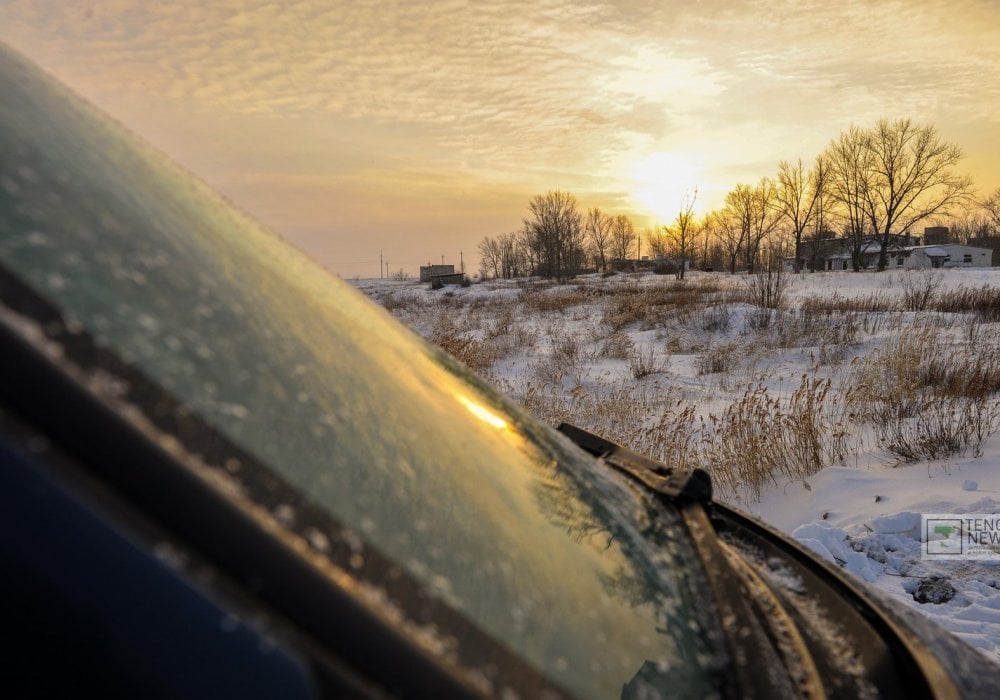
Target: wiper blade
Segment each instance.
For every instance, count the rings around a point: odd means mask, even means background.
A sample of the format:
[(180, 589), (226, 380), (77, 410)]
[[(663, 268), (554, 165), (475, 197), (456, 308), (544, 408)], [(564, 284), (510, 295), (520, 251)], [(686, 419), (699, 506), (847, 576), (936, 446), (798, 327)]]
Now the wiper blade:
[(807, 657), (795, 659), (796, 675), (775, 673), (776, 668), (790, 668), (792, 660), (786, 658), (787, 648), (777, 644), (771, 638), (773, 632), (755, 612), (748, 600), (761, 598), (746, 594), (740, 584), (749, 580), (734, 568), (708, 516), (708, 509), (712, 501), (711, 478), (702, 469), (682, 470), (662, 465), (570, 424), (564, 423), (557, 428), (583, 449), (601, 460), (607, 465), (639, 482), (669, 502), (680, 514), (703, 570), (725, 639), (725, 643), (734, 673), (727, 679), (726, 693), (733, 697), (766, 699), (805, 696), (816, 698), (825, 697), (822, 684), (816, 674), (807, 671), (815, 668), (804, 645), (797, 645), (794, 651)]
[(702, 469), (684, 470), (669, 467), (639, 455), (623, 447), (568, 423), (563, 422), (556, 428), (585, 451), (603, 460), (607, 465), (636, 479), (654, 491), (673, 501), (688, 500), (707, 505), (712, 502), (712, 485), (710, 475)]

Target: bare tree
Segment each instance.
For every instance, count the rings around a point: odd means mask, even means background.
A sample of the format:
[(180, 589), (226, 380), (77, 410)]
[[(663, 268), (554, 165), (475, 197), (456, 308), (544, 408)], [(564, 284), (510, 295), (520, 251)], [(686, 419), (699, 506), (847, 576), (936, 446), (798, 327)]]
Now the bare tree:
[(990, 236), (992, 225), (987, 212), (982, 209), (970, 210), (966, 209), (942, 221), (934, 222), (938, 225), (948, 225), (950, 238), (954, 241), (962, 243), (967, 243), (972, 239)]
[(539, 274), (539, 267), (540, 263), (535, 246), (534, 239), (534, 234), (532, 229), (526, 221), (522, 221), (522, 228), (516, 233), (517, 246), (518, 250), (522, 251), (524, 265), (527, 277)]
[(776, 187), (774, 181), (765, 177), (752, 189), (752, 196), (750, 200), (750, 227), (746, 245), (747, 272), (752, 274), (760, 257), (762, 243), (772, 235), (777, 229), (780, 218), (775, 206), (775, 197)]
[[(754, 216), (754, 190), (752, 186), (740, 183), (726, 195), (723, 220), (726, 226), (721, 230), (726, 239), (722, 241), (728, 257), (733, 250), (742, 252), (748, 265), (752, 254), (752, 250), (749, 242)], [(735, 272), (735, 259), (733, 258), (730, 265), (731, 274)]]
[(744, 248), (747, 230), (731, 208), (727, 206), (712, 213), (709, 218), (708, 226), (722, 250), (728, 265), (730, 274), (735, 274), (737, 260)]
[(671, 241), (679, 259), (679, 266), (677, 274), (678, 279), (684, 279), (686, 262), (691, 254), (694, 243), (694, 239), (698, 232), (698, 223), (694, 214), (694, 207), (697, 197), (697, 188), (690, 195), (686, 195), (682, 202), (680, 209), (672, 225), (662, 227), (663, 233)]
[(822, 200), (828, 177), (829, 167), (822, 155), (817, 158), (812, 170), (806, 172), (800, 158), (793, 164), (786, 161), (780, 161), (775, 196), (776, 204), (780, 216), (788, 222), (794, 239), (794, 271), (797, 275), (801, 270), (802, 235), (818, 213), (818, 205)]
[(529, 203), (530, 218), (523, 220), (528, 234), (528, 239), (536, 255), (539, 274), (562, 280), (577, 272), (582, 266), (585, 254), (582, 218), (577, 208), (576, 198), (570, 193), (559, 191), (550, 191), (545, 194), (535, 196)]
[(487, 278), (491, 276), (496, 279), (501, 277), (501, 261), (500, 244), (498, 240), (487, 236), (480, 241), (477, 246), (480, 258), (480, 272), (483, 278)]
[(647, 247), (654, 260), (665, 260), (672, 256), (672, 250), (671, 246), (672, 242), (670, 238), (665, 232), (666, 226), (660, 229), (650, 228), (646, 230), (645, 237)]
[(866, 147), (866, 136), (862, 129), (852, 126), (832, 141), (824, 156), (830, 168), (828, 192), (838, 206), (837, 211), (841, 220), (841, 228), (850, 241), (850, 249), (854, 271), (860, 271), (861, 254), (864, 246), (869, 218), (867, 213), (873, 176), (872, 153)]
[(632, 221), (626, 215), (620, 214), (613, 218), (611, 229), (610, 254), (613, 260), (625, 261), (630, 260), (632, 256), (632, 252), (636, 242), (636, 235)]
[(812, 242), (809, 260), (809, 269), (815, 271), (819, 265), (820, 256), (822, 252), (824, 239), (833, 237), (830, 228), (831, 223), (834, 217), (835, 201), (829, 192), (831, 175), (831, 167), (829, 161), (824, 157), (823, 162), (826, 170), (823, 187), (819, 192), (815, 202), (814, 213), (811, 224), (811, 237)]
[(713, 230), (712, 221), (713, 213), (709, 212), (704, 215), (699, 223), (698, 229), (700, 233), (701, 243), (701, 253), (700, 264), (702, 268), (714, 267), (719, 258), (719, 250), (717, 242), (714, 247), (712, 244), (716, 237)]
[(493, 238), (488, 236), (478, 243), (478, 250), (480, 257), (480, 272), (484, 278), (488, 277), (508, 279), (524, 276), (530, 272), (521, 238), (517, 232), (509, 232)]
[(990, 220), (991, 225), (996, 233), (1000, 233), (1000, 187), (999, 187), (979, 203), (983, 208)]
[(611, 234), (613, 223), (612, 217), (598, 208), (593, 208), (588, 211), (585, 226), (586, 235), (595, 264), (600, 271), (605, 271), (607, 267), (607, 255), (611, 245)]
[(527, 263), (523, 245), (517, 232), (510, 232), (498, 236), (498, 241), (501, 276), (508, 279), (526, 276), (529, 272), (529, 267)]
[(907, 231), (918, 222), (934, 215), (948, 213), (953, 206), (971, 200), (971, 178), (954, 173), (954, 168), (963, 156), (959, 146), (941, 140), (933, 126), (916, 126), (908, 118), (892, 121), (882, 119), (866, 133), (866, 148), (871, 152), (871, 163), (874, 169), (869, 192), (867, 212), (873, 229), (882, 239), (877, 269), (882, 272), (887, 264), (887, 257), (893, 234)]

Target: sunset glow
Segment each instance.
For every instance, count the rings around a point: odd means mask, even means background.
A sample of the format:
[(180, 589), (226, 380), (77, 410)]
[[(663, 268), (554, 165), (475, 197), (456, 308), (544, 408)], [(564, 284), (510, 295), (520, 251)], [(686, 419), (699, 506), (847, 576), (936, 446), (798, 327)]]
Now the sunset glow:
[(634, 185), (631, 191), (635, 209), (640, 213), (651, 215), (662, 224), (669, 224), (681, 208), (686, 198), (694, 197), (701, 176), (696, 167), (682, 156), (664, 152), (659, 152), (642, 159), (633, 169), (631, 176)]
[(779, 6), (760, 0), (638, 2), (634, 0), (503, 0), (495, 3), (295, 0), (276, 4), (263, 0), (157, 3), (124, 0), (77, 3), (9, 0), (0, 12), (0, 38), (159, 148), (337, 275), (378, 276), (384, 265), (413, 274), (431, 259), (477, 269), (476, 245), (483, 237), (518, 229), (531, 197), (555, 188), (573, 193), (581, 205), (633, 217), (638, 228), (672, 221), (685, 194), (697, 186), (699, 211), (715, 208), (734, 185), (774, 175), (780, 159), (812, 160), (842, 129), (898, 116), (936, 125), (944, 138), (965, 149), (962, 166), (983, 193), (1000, 186), (1000, 81), (988, 79), (1000, 64), (1000, 5), (992, 0), (924, 0), (918, 10), (902, 12), (898, 3), (802, 1)]

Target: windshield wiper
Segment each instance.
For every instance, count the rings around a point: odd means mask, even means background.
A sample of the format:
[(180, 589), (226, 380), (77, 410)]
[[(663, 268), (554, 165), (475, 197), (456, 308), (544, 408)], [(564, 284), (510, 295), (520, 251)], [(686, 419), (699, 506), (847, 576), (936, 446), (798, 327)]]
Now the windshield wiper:
[[(710, 475), (702, 469), (684, 470), (669, 467), (632, 452), (621, 446), (567, 423), (562, 423), (557, 429), (580, 447), (606, 464), (654, 492), (671, 504), (681, 516), (705, 576), (723, 633), (734, 674), (726, 679), (724, 690), (729, 696), (745, 698), (826, 697), (805, 643), (788, 645), (787, 624), (777, 631), (747, 600), (760, 601), (762, 591), (747, 596), (740, 583), (748, 581), (745, 572), (734, 567), (709, 518), (708, 509), (712, 502), (712, 485)], [(774, 668), (796, 668), (797, 673), (776, 674)], [(784, 644), (773, 638), (780, 631), (785, 632)], [(794, 659), (785, 658), (792, 650), (796, 654)], [(774, 614), (773, 605), (767, 612)]]
[[(742, 697), (778, 697), (786, 695), (853, 697), (866, 688), (886, 697), (959, 697), (955, 684), (926, 643), (906, 630), (894, 617), (842, 573), (774, 529), (713, 500), (710, 474), (700, 469), (684, 470), (663, 465), (565, 422), (557, 429), (606, 465), (650, 489), (680, 513), (700, 561), (724, 631), (734, 672), (729, 692)], [(791, 593), (771, 579), (769, 568), (775, 567), (799, 582), (801, 590)], [(849, 648), (851, 670), (845, 670), (823, 626), (833, 623), (840, 650)], [(782, 683), (772, 676), (778, 662), (788, 671)]]

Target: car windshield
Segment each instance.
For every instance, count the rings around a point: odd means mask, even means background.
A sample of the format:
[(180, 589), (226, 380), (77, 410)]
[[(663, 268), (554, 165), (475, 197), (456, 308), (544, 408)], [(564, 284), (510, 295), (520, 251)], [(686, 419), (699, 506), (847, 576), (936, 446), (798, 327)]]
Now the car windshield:
[(360, 557), (368, 547), (397, 564), (439, 600), (557, 684), (583, 697), (611, 697), (653, 690), (672, 695), (700, 695), (715, 686), (710, 674), (720, 666), (718, 632), (705, 613), (692, 553), (669, 509), (655, 506), (546, 428), (540, 427), (351, 289), (236, 212), (197, 182), (56, 86), (15, 55), (0, 49), (0, 266), (58, 308), (74, 327), (134, 367), (291, 486), (297, 497), (282, 505), (276, 521), (291, 522), (304, 504), (317, 505), (358, 538)]

